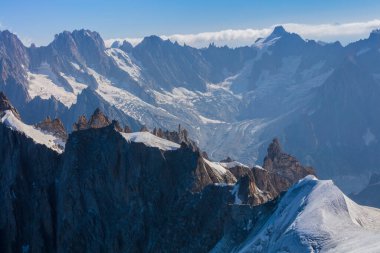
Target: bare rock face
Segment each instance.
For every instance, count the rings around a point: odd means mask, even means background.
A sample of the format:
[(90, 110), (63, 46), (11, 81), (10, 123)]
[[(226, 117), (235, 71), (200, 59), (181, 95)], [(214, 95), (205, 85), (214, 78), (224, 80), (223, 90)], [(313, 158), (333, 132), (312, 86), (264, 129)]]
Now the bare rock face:
[(294, 157), (290, 155), (283, 152), (280, 145), (278, 139), (274, 139), (270, 145), (267, 151), (267, 155), (264, 159), (264, 163), (263, 168), (271, 173), (275, 173), (282, 176), (290, 182), (294, 182), (308, 175), (315, 175), (315, 170), (311, 167), (306, 167), (302, 166), (298, 160)]
[(3, 92), (0, 92), (0, 114), (7, 110), (11, 110), (15, 117), (17, 117), (20, 121), (21, 119), (21, 118), (17, 110), (12, 105), (9, 101), (8, 99)]
[[(154, 128), (153, 132), (151, 133), (157, 136), (179, 144), (184, 143), (188, 146), (191, 146), (194, 151), (199, 150), (195, 142), (188, 137), (188, 131), (180, 126), (179, 124), (178, 129), (178, 131), (169, 131), (167, 130), (165, 131), (160, 128)], [(204, 151), (204, 157), (206, 158), (208, 157), (206, 153)]]
[(65, 141), (66, 139), (67, 141), (68, 136), (66, 131), (61, 120), (59, 119), (53, 119), (53, 120), (49, 117), (48, 116), (45, 120), (37, 124), (36, 123), (36, 127), (42, 130), (42, 131), (50, 133), (60, 138)]
[[(233, 202), (229, 191), (231, 187), (216, 186), (215, 184), (227, 185), (237, 181), (230, 172), (220, 178), (204, 161), (199, 153), (184, 145), (173, 151), (165, 151), (145, 146), (141, 143), (127, 142), (111, 126), (98, 129), (92, 128), (82, 131), (73, 132), (67, 143), (57, 191), (59, 195), (57, 202), (57, 242), (63, 252), (176, 252), (180, 251), (197, 252), (208, 252), (223, 234), (224, 219), (228, 212), (228, 204)], [(215, 212), (212, 217), (206, 217), (210, 207)]]
[(73, 124), (73, 129), (74, 131), (83, 130), (88, 128), (87, 120), (85, 116), (86, 115), (81, 115), (78, 119), (78, 121), (77, 122)]
[(24, 83), (25, 79), (25, 71), (21, 66), (28, 66), (29, 62), (27, 50), (21, 41), (13, 34), (7, 30), (3, 31), (0, 31), (0, 84), (3, 82), (8, 82), (11, 78), (15, 79), (16, 83), (20, 84)]
[(126, 133), (132, 133), (132, 129), (127, 125), (125, 126), (123, 131)]
[(87, 129), (92, 128), (102, 128), (110, 125), (112, 123), (111, 122), (105, 114), (98, 108), (97, 108), (92, 115), (88, 121), (87, 120), (85, 116), (83, 115), (79, 117), (77, 122), (73, 124), (73, 129), (74, 131)]
[(84, 115), (82, 115), (79, 117), (77, 122), (73, 124), (73, 129), (74, 131), (90, 129), (94, 129), (103, 128), (111, 125), (116, 131), (120, 132), (131, 133), (132, 131), (131, 129), (127, 124), (123, 129), (120, 125), (118, 121), (114, 120), (109, 120), (107, 116), (98, 108), (97, 108), (92, 115), (88, 121)]
[(27, 249), (31, 252), (57, 252), (56, 235), (56, 199), (55, 182), (60, 166), (60, 155), (43, 145), (36, 144), (17, 131), (13, 131), (0, 123), (0, 200), (1, 204), (0, 215), (0, 252), (8, 253), (15, 252), (22, 252)]
[[(316, 175), (312, 167), (303, 167), (297, 159), (283, 152), (278, 139), (274, 139), (268, 148), (268, 152), (265, 158), (263, 167), (257, 166), (250, 168), (242, 166), (236, 166), (229, 169), (238, 180), (237, 186), (235, 194), (236, 198), (243, 203), (254, 205), (259, 205), (276, 198), (284, 191), (304, 177), (308, 175)], [(224, 160), (228, 162), (234, 161), (231, 159)]]
[(91, 117), (88, 123), (88, 127), (91, 128), (102, 128), (107, 126), (111, 124), (111, 122), (104, 114), (99, 108), (97, 108)]
[(227, 157), (227, 158), (220, 161), (221, 162), (227, 163), (235, 161), (230, 157)]
[(124, 130), (120, 125), (118, 121), (114, 120), (113, 119), (110, 125), (113, 126), (116, 131), (120, 132), (124, 132)]

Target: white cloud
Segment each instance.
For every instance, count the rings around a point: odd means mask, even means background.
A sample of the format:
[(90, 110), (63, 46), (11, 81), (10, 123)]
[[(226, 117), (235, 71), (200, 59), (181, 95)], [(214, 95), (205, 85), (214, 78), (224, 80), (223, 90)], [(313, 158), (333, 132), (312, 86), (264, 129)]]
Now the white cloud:
[[(289, 23), (281, 24), (287, 31), (297, 33), (303, 37), (308, 39), (312, 39), (330, 41), (334, 41), (339, 40), (346, 44), (349, 41), (357, 39), (368, 34), (375, 29), (380, 28), (380, 20), (376, 19), (365, 22), (357, 22), (338, 24), (305, 24)], [(271, 26), (271, 27), (259, 29), (242, 29), (238, 30), (232, 29), (213, 32), (205, 32), (194, 34), (183, 34), (163, 35), (159, 36), (164, 39), (169, 39), (172, 41), (176, 41), (181, 44), (185, 44), (197, 47), (201, 47), (206, 46), (211, 43), (215, 43), (217, 45), (227, 45), (231, 46), (252, 45), (257, 38), (268, 36), (276, 25)], [(110, 45), (117, 40), (126, 40), (130, 42), (134, 45), (138, 44), (143, 38), (126, 38), (124, 39), (111, 39), (106, 41), (106, 45)]]

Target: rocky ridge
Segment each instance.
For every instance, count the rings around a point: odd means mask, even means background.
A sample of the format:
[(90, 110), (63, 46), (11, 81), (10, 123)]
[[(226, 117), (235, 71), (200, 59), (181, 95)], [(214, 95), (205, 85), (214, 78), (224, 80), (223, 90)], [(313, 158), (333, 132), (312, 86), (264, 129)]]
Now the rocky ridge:
[[(285, 186), (293, 184), (307, 172), (298, 164), (294, 166), (295, 160), (288, 157), (292, 162), (285, 161), (285, 154), (280, 152), (273, 156), (273, 166), (261, 169), (263, 174), (257, 173), (255, 168), (240, 167), (228, 168), (219, 163), (208, 161), (199, 149), (194, 148), (183, 128), (178, 134), (170, 133), (161, 135), (182, 142), (178, 149), (164, 150), (138, 142), (127, 142), (116, 128), (116, 122), (112, 122), (98, 109), (90, 120), (80, 119), (77, 130), (69, 134), (63, 154), (59, 154), (45, 146), (37, 145), (25, 136), (0, 123), (0, 170), (1, 200), (4, 208), (0, 211), (0, 252), (14, 252), (26, 249), (30, 252), (168, 252), (209, 252), (222, 238), (230, 240), (232, 246), (242, 242), (246, 236), (264, 221), (275, 209), (279, 190), (286, 190)], [(275, 185), (280, 179), (284, 181), (283, 188), (274, 191), (265, 185)], [(295, 169), (293, 176), (284, 178), (280, 172)], [(268, 157), (272, 158), (271, 147), (268, 151)], [(293, 165), (287, 168), (287, 164)]]
[(52, 120), (50, 117), (47, 117), (46, 119), (36, 125), (37, 128), (42, 130), (43, 131), (47, 132), (59, 137), (60, 138), (65, 141), (67, 140), (68, 136), (68, 135), (65, 129), (61, 120), (57, 118)]
[(2, 113), (6, 111), (7, 110), (11, 110), (13, 114), (14, 114), (16, 118), (21, 119), (21, 118), (16, 108), (14, 107), (13, 106), (3, 92), (0, 92), (0, 113)]

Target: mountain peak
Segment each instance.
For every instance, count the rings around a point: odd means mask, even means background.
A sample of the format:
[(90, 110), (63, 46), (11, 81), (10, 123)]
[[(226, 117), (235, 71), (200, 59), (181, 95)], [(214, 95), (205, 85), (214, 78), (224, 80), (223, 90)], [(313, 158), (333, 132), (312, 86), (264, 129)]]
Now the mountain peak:
[(374, 30), (370, 33), (369, 40), (379, 40), (380, 38), (380, 29), (376, 29)]
[(267, 150), (268, 157), (272, 160), (274, 160), (274, 158), (279, 156), (282, 152), (282, 149), (279, 141), (278, 138), (274, 138), (269, 146)]
[(281, 36), (288, 33), (284, 28), (283, 26), (279, 25), (280, 26), (276, 26), (274, 29), (272, 33), (274, 35)]
[(93, 31), (86, 29), (81, 29), (79, 30), (74, 30), (70, 32), (71, 31), (64, 31), (60, 33), (55, 35), (55, 39), (59, 38), (60, 37), (71, 37), (75, 38), (82, 37), (87, 37), (96, 38), (100, 37), (99, 33), (95, 32), (97, 31)]
[(294, 34), (292, 34), (286, 31), (283, 26), (276, 26), (273, 30), (271, 34), (267, 37), (265, 38), (264, 42), (272, 42), (277, 40), (278, 39), (283, 38), (287, 38), (289, 37), (291, 38), (294, 37), (289, 35), (294, 35), (298, 37), (298, 35)]
[(133, 50), (133, 45), (127, 41), (125, 39), (119, 47), (120, 49), (126, 52), (129, 52)]
[(75, 30), (71, 32), (69, 31), (64, 31), (58, 34), (56, 34), (54, 39), (52, 43), (51, 44), (55, 45), (55, 47), (61, 48), (67, 46), (73, 51), (75, 47), (82, 48), (97, 48), (100, 50), (104, 51), (105, 49), (105, 45), (103, 40), (99, 34), (97, 32), (84, 29), (80, 29), (82, 30)]
[(160, 37), (156, 35), (152, 35), (148, 36), (144, 37), (144, 38), (141, 43), (156, 43), (163, 42), (163, 39)]
[(148, 47), (161, 45), (165, 44), (166, 45), (170, 44), (173, 45), (175, 44), (168, 39), (165, 40), (160, 37), (156, 35), (149, 35), (151, 36), (144, 37), (144, 38), (136, 47), (143, 47), (147, 46)]

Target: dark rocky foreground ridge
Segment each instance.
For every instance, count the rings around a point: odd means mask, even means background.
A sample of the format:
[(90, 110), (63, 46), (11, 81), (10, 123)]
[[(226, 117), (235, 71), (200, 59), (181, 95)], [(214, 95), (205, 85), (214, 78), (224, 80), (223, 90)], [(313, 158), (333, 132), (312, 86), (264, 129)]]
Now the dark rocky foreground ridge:
[[(111, 122), (97, 110), (88, 122), (98, 122), (94, 126), (72, 132), (69, 136), (63, 153), (59, 154), (43, 145), (37, 144), (23, 134), (0, 123), (0, 199), (2, 206), (0, 213), (0, 252), (209, 252), (222, 240), (229, 242), (223, 246), (223, 252), (231, 251), (244, 240), (249, 233), (258, 229), (275, 209), (280, 193), (305, 176), (314, 173), (311, 168), (304, 168), (293, 158), (282, 151), (276, 138), (270, 146), (263, 167), (248, 168), (242, 165), (231, 166), (221, 175), (194, 145), (182, 128), (179, 133), (154, 130), (163, 137), (182, 141), (178, 149), (166, 151), (140, 143), (127, 141), (118, 130), (116, 122)], [(10, 103), (6, 110), (13, 108)]]

